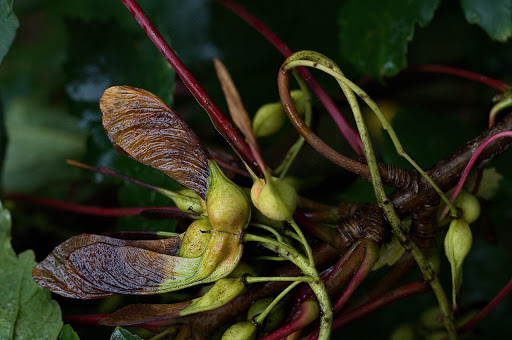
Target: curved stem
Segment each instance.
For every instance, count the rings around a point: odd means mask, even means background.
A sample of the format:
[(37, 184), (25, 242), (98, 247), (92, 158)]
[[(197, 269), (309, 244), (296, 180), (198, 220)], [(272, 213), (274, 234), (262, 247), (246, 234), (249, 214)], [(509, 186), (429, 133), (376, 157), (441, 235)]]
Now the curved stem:
[(288, 221), (296, 233), (299, 237), (300, 242), (302, 245), (306, 253), (308, 259), (311, 266), (314, 266), (314, 260), (312, 251), (310, 246), (308, 242), (297, 223), (292, 219)]
[(508, 84), (498, 80), (476, 73), (465, 70), (458, 68), (440, 65), (421, 65), (413, 67), (408, 70), (417, 71), (428, 72), (454, 75), (459, 77), (477, 81), (478, 82), (485, 84), (503, 92), (508, 90), (511, 88)]
[[(456, 186), (453, 191), (452, 195), (450, 197), (450, 201), (454, 202), (459, 193), (463, 186), (470, 172), (476, 161), (476, 160), (487, 146), (494, 141), (500, 138), (507, 137), (512, 137), (512, 131), (502, 131), (492, 136), (482, 143), (471, 157), (464, 170)], [(440, 220), (445, 217), (448, 208), (445, 208), (440, 216)]]
[[(357, 103), (350, 96), (346, 96), (350, 103), (363, 144), (370, 174), (377, 201), (391, 225), (393, 232), (405, 249), (411, 252), (411, 254), (415, 259), (425, 279), (431, 286), (439, 303), (440, 309), (444, 316), (443, 320), (446, 329), (451, 339), (456, 339), (457, 335), (453, 320), (453, 315), (446, 294), (432, 268), (421, 251), (415, 243), (408, 238), (406, 230), (396, 212), (393, 205), (385, 193), (376, 159), (368, 132)], [(389, 124), (385, 125), (387, 122), (375, 103), (371, 100), (367, 94), (341, 74), (335, 71), (338, 67), (328, 58), (316, 52), (310, 51), (305, 51), (298, 55), (289, 57), (282, 68), (290, 68), (298, 66), (308, 66), (317, 68), (333, 76), (340, 83), (340, 87), (345, 91), (347, 86), (363, 99), (377, 115), (390, 135), (398, 151), (400, 146), (403, 155), (407, 155), (400, 144)], [(299, 58), (299, 56), (315, 60), (294, 60)], [(422, 173), (427, 177), (425, 173), (420, 169)], [(417, 164), (412, 162), (413, 166)], [(439, 193), (444, 196), (443, 192)]]
[[(298, 71), (301, 76), (307, 83), (323, 105), (334, 121), (343, 136), (354, 152), (361, 158), (364, 154), (361, 139), (354, 129), (343, 116), (334, 103), (316, 80), (306, 68), (299, 68)], [(265, 25), (240, 5), (234, 1), (230, 0), (217, 0), (217, 2), (223, 5), (241, 18), (258, 31), (286, 57), (289, 57), (294, 52), (281, 40)]]
[(369, 177), (368, 167), (364, 164), (351, 159), (337, 152), (320, 139), (304, 122), (296, 110), (289, 92), (289, 81), (291, 70), (281, 67), (278, 77), (278, 81), (279, 93), (283, 107), (290, 120), (296, 129), (315, 150), (334, 163), (343, 168), (349, 171), (364, 177)]
[(254, 320), (258, 325), (262, 324), (265, 319), (268, 315), (281, 299), (285, 296), (294, 288), (301, 282), (297, 281), (291, 284), (286, 288), (277, 296), (274, 299), (261, 314), (258, 315)]
[(459, 331), (462, 333), (472, 328), (493, 310), (512, 290), (512, 280), (510, 280), (505, 286), (498, 294), (495, 298), (494, 298), (481, 310), (462, 327)]
[[(276, 175), (279, 175), (280, 179), (283, 179), (286, 175), (289, 168), (299, 152), (303, 145), (305, 140), (301, 135), (298, 140), (292, 145), (287, 153), (284, 158), (282, 162), (275, 170)], [(311, 96), (302, 78), (299, 77), (295, 71), (293, 73), (299, 85), (302, 92), (304, 98), (305, 112), (305, 125), (310, 126), (311, 125), (312, 115), (312, 101)]]
[(499, 112), (504, 109), (512, 106), (512, 96), (509, 94), (505, 99), (501, 100), (493, 106), (489, 114), (489, 128), (495, 125), (495, 123), (496, 117)]
[[(324, 61), (318, 58), (324, 57), (317, 52), (309, 51), (303, 51), (303, 53), (308, 53), (312, 57), (308, 57), (315, 60), (293, 60), (292, 58), (288, 58), (283, 67), (286, 68), (292, 68), (300, 66), (306, 66), (316, 68), (332, 76), (338, 81), (344, 92), (346, 92), (346, 87), (348, 87), (357, 94), (360, 98), (364, 100), (367, 104), (377, 116), (383, 127), (388, 133), (393, 143), (398, 154), (409, 162), (430, 184), (450, 209), (453, 215), (457, 215), (457, 210), (446, 197), (442, 191), (425, 172), (405, 151), (394, 131), (389, 123), (376, 104), (368, 95), (368, 94), (334, 68), (334, 63), (326, 57)], [(353, 108), (359, 110), (358, 103), (349, 97), (347, 97)], [(320, 62), (325, 62), (325, 64), (320, 64)], [(365, 139), (362, 135), (361, 139)]]
[(325, 340), (329, 339), (331, 332), (332, 316), (333, 316), (330, 299), (325, 285), (321, 279), (316, 269), (315, 265), (302, 255), (294, 248), (276, 241), (252, 234), (244, 234), (244, 241), (253, 241), (260, 242), (262, 246), (276, 252), (282, 257), (286, 258), (300, 268), (304, 275), (312, 277), (314, 281), (308, 283), (316, 296), (321, 309), (322, 314), (320, 320), (320, 326), (319, 339)]
[(263, 224), (257, 223), (250, 223), (250, 226), (260, 228), (269, 232), (273, 234), (279, 242), (283, 242), (283, 239), (281, 235), (273, 228), (269, 226)]

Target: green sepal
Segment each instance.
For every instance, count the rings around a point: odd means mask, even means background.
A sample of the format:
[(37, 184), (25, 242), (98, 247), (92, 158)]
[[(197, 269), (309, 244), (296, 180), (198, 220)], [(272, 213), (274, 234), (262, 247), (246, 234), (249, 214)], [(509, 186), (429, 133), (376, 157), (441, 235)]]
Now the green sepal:
[(201, 297), (194, 299), (190, 305), (178, 313), (180, 316), (184, 316), (214, 309), (223, 305), (230, 301), (241, 293), (246, 285), (242, 282), (242, 278), (223, 278), (217, 281), (209, 291)]

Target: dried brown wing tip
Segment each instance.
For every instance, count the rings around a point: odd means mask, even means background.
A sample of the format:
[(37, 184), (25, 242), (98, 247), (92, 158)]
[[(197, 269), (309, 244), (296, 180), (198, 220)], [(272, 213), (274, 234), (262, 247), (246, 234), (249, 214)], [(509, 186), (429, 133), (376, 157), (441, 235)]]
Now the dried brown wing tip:
[(32, 274), (35, 281), (46, 289), (63, 296), (82, 299), (102, 298), (116, 294), (154, 294), (162, 291), (162, 286), (166, 283), (182, 279), (181, 272), (186, 277), (190, 276), (186, 269), (195, 265), (190, 259), (184, 259), (155, 251), (167, 252), (171, 250), (165, 242), (157, 243), (153, 240), (141, 240), (137, 241), (116, 239), (98, 235), (83, 234), (73, 237), (56, 247), (49, 256), (35, 267)]
[(201, 197), (205, 199), (208, 188), (209, 166), (209, 155), (197, 137), (175, 112), (168, 107), (155, 95), (147, 91), (127, 86), (115, 86), (106, 90), (100, 100), (100, 107), (103, 114), (103, 125), (113, 144), (133, 158), (142, 163), (158, 169), (177, 181), (195, 192)]
[(133, 325), (173, 318), (180, 317), (179, 312), (189, 306), (193, 301), (186, 301), (172, 304), (134, 304), (126, 306), (103, 318), (98, 322), (102, 325), (111, 326), (122, 326)]

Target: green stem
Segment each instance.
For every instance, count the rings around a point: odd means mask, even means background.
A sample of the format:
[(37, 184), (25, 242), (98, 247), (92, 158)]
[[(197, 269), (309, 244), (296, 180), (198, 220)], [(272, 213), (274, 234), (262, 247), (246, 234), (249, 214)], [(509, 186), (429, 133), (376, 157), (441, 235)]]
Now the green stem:
[[(286, 175), (289, 168), (298, 154), (304, 143), (305, 139), (301, 136), (299, 136), (299, 139), (292, 145), (287, 153), (284, 158), (282, 162), (275, 170), (275, 174), (280, 176), (278, 177), (282, 180)], [(310, 126), (312, 118), (312, 100), (311, 96), (303, 79), (299, 76), (294, 69), (293, 74), (297, 81), (302, 92), (304, 97), (305, 109), (305, 125)]]
[[(391, 126), (374, 101), (370, 98), (368, 94), (347, 78), (343, 74), (333, 61), (326, 57), (316, 52), (310, 51), (302, 51), (301, 56), (312, 60), (296, 60), (296, 58), (287, 58), (291, 60), (285, 67), (285, 69), (292, 69), (300, 66), (304, 66), (316, 68), (332, 76), (336, 79), (346, 96), (351, 106), (356, 105), (359, 111), (359, 106), (353, 94), (355, 92), (360, 98), (364, 100), (367, 104), (377, 116), (383, 127), (388, 133), (393, 143), (398, 154), (409, 162), (427, 181), (435, 190), (450, 209), (453, 216), (457, 215), (457, 210), (442, 191), (424, 171), (417, 164), (405, 151), (394, 131)], [(348, 90), (351, 94), (346, 93)], [(320, 63), (325, 63), (325, 65)]]
[(257, 324), (261, 325), (265, 319), (272, 310), (283, 297), (301, 282), (294, 282), (291, 284), (278, 295), (267, 307), (262, 313), (257, 316), (254, 320)]
[(259, 283), (259, 282), (280, 281), (291, 281), (300, 283), (301, 282), (311, 282), (315, 280), (314, 278), (308, 276), (296, 277), (282, 277), (278, 276), (272, 277), (256, 277), (248, 276), (244, 279), (247, 284)]
[(273, 234), (279, 242), (283, 242), (283, 239), (281, 235), (273, 228), (269, 226), (263, 224), (257, 223), (250, 223), (250, 226), (257, 227), (267, 231)]
[(257, 261), (261, 260), (268, 261), (287, 261), (287, 259), (281, 257), (273, 256), (254, 256), (256, 257), (252, 257), (252, 259)]
[[(251, 241), (260, 242), (262, 246), (276, 252), (282, 257), (287, 259), (299, 267), (305, 276), (310, 276), (314, 281), (308, 283), (318, 300), (322, 313), (320, 321), (320, 331), (318, 339), (323, 340), (327, 340), (330, 338), (333, 315), (331, 308), (331, 303), (326, 286), (321, 279), (315, 266), (309, 259), (300, 254), (297, 250), (292, 247), (274, 240), (251, 234), (244, 234), (244, 241)], [(299, 227), (292, 221), (297, 228)]]
[(447, 296), (432, 268), (418, 246), (407, 237), (407, 232), (385, 192), (370, 137), (359, 108), (357, 101), (353, 95), (347, 95), (347, 87), (352, 90), (368, 104), (377, 115), (392, 139), (398, 153), (409, 161), (436, 189), (442, 198), (449, 202), (442, 192), (415, 162), (406, 154), (391, 127), (387, 122), (375, 103), (369, 97), (366, 93), (344, 76), (334, 62), (326, 57), (316, 52), (308, 51), (303, 51), (299, 57), (312, 60), (297, 60), (291, 57), (287, 60), (293, 60), (284, 67), (289, 68), (303, 66), (313, 67), (328, 73), (335, 78), (346, 95), (354, 115), (359, 132), (362, 140), (371, 178), (377, 201), (391, 225), (393, 232), (405, 249), (409, 251), (416, 261), (425, 279), (433, 289), (444, 317), (443, 321), (446, 329), (451, 339), (457, 339), (457, 333), (453, 321), (453, 316)]
[(306, 238), (297, 224), (292, 218), (288, 221), (292, 227), (299, 237), (300, 238), (300, 242), (304, 248), (305, 251), (308, 259), (311, 266), (314, 266), (314, 259), (312, 251)]
[(512, 98), (510, 94), (508, 94), (507, 97), (502, 100), (501, 100), (493, 106), (489, 114), (489, 127), (491, 127), (495, 125), (495, 120), (498, 113), (504, 109), (509, 107), (512, 106)]

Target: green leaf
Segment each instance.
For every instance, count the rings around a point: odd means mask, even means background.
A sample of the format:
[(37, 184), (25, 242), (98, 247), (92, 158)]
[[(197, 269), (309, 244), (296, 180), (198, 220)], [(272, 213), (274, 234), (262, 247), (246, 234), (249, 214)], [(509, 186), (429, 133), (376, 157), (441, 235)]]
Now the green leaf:
[(28, 97), (20, 97), (12, 101), (6, 110), (6, 126), (9, 133), (9, 143), (7, 148), (4, 177), (5, 189), (9, 191), (29, 192), (56, 185), (65, 185), (65, 181), (73, 178), (74, 172), (70, 171), (70, 167), (64, 162), (66, 158), (78, 158), (82, 156), (85, 150), (85, 132), (78, 127), (78, 119), (58, 109), (48, 106), (41, 100)]
[(127, 330), (121, 327), (116, 327), (110, 338), (110, 340), (143, 340), (137, 335), (133, 334)]
[(484, 1), (474, 0), (461, 0), (461, 6), (467, 21), (470, 23), (479, 25), (492, 39), (504, 42), (512, 35), (512, 0), (488, 0)]
[(28, 250), (16, 256), (10, 242), (11, 226), (11, 217), (9, 211), (3, 208), (0, 203), (0, 264), (0, 286), (2, 290), (0, 297), (0, 339), (56, 339), (62, 327), (61, 311), (57, 302), (52, 300), (50, 293), (36, 284), (32, 278), (32, 270), (36, 263), (33, 251)]
[(58, 340), (80, 340), (78, 335), (69, 324), (66, 324), (62, 329), (60, 334), (59, 335)]
[(17, 18), (11, 9), (10, 4), (7, 0), (2, 0), (0, 4), (0, 61), (0, 65), (4, 57), (7, 53), (15, 36), (19, 23)]
[(440, 0), (413, 1), (401, 0), (382, 1), (378, 0), (348, 0), (341, 8), (339, 19), (341, 51), (342, 55), (361, 72), (377, 77), (394, 75), (407, 66), (407, 43), (412, 40), (416, 24), (426, 26), (431, 20)]

